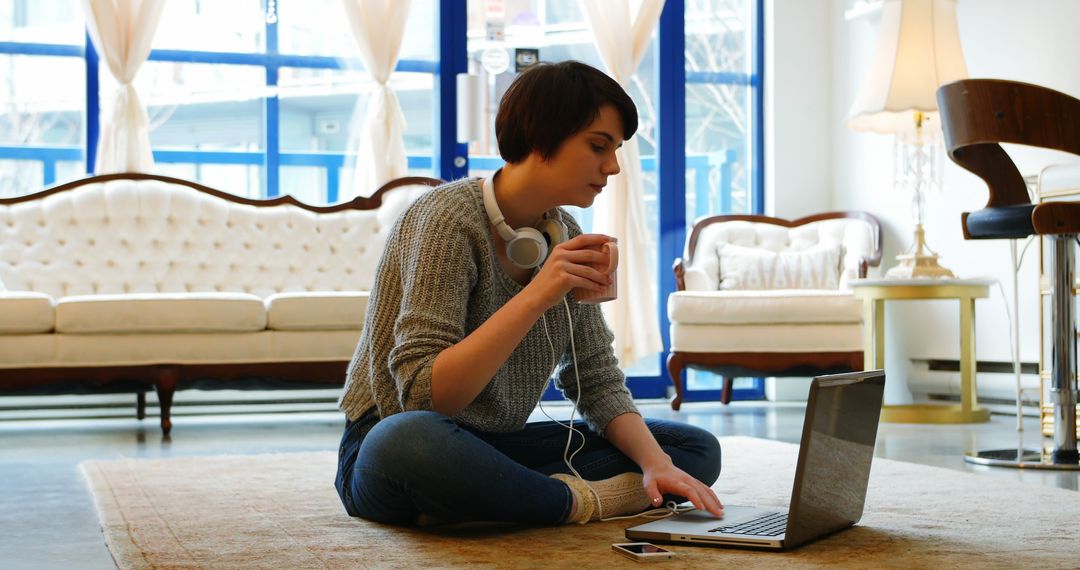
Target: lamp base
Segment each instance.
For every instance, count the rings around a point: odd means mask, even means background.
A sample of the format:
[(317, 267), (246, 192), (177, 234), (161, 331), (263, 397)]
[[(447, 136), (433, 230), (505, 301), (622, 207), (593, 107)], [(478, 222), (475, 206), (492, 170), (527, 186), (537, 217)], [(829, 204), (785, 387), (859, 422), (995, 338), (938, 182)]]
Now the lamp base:
[(926, 244), (922, 225), (918, 224), (915, 228), (915, 242), (910, 251), (896, 256), (898, 265), (888, 270), (884, 277), (888, 279), (934, 278), (941, 279), (955, 279), (955, 274), (950, 270), (938, 264), (938, 255), (930, 250)]
[(950, 270), (939, 265), (937, 261), (938, 255), (901, 254), (897, 256), (898, 264), (887, 271), (885, 277), (891, 279), (929, 278), (948, 279), (955, 279), (955, 274)]

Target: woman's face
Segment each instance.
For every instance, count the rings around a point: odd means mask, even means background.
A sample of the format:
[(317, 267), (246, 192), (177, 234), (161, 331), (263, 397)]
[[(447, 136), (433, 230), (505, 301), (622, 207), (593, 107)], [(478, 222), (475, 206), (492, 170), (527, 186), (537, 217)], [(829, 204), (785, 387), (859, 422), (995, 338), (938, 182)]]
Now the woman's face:
[(621, 171), (615, 155), (616, 149), (622, 146), (623, 125), (620, 115), (612, 105), (606, 105), (601, 108), (597, 119), (584, 129), (566, 139), (549, 159), (541, 163), (545, 186), (551, 189), (557, 202), (561, 205), (570, 205), (584, 208), (591, 206), (596, 197), (607, 183), (609, 177)]

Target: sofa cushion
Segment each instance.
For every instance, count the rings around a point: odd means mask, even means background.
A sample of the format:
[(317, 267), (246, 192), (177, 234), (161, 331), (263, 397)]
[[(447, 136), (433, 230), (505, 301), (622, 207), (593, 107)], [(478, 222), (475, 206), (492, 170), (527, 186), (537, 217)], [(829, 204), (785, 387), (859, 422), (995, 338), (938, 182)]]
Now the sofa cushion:
[(269, 206), (238, 203), (179, 184), (157, 180), (119, 179), (92, 183), (41, 198), (0, 207), (0, 272), (9, 289), (31, 290), (49, 294), (55, 298), (76, 295), (136, 293), (243, 292), (264, 297), (284, 291), (369, 290), (373, 284), (374, 270), (386, 239), (397, 218), (427, 186), (402, 187), (383, 195), (379, 208), (314, 212), (289, 203)]
[(863, 303), (854, 297), (850, 291), (804, 290), (790, 290), (751, 291), (678, 291), (669, 296), (668, 313), (671, 322), (694, 324), (756, 324), (791, 323), (861, 323)]
[(191, 333), (204, 332), (247, 332), (264, 330), (266, 326), (266, 310), (262, 299), (254, 295), (242, 293), (208, 293), (149, 293), (114, 295), (92, 295), (63, 297), (58, 301), (56, 309), (56, 331), (62, 333), (130, 333), (175, 332)]
[(56, 356), (56, 339), (59, 335), (51, 333), (42, 334), (13, 334), (0, 336), (0, 370), (16, 368), (37, 367), (46, 367), (54, 364)]
[(732, 244), (719, 243), (716, 248), (719, 259), (719, 288), (723, 290), (806, 289), (837, 289), (840, 283), (842, 247), (839, 243), (829, 244), (817, 244), (803, 250), (787, 250), (775, 251), (759, 247), (748, 247)]
[[(11, 239), (0, 235), (0, 292), (9, 291), (31, 291), (32, 289), (26, 286), (18, 272), (9, 264), (4, 262), (4, 256), (10, 257), (12, 246), (10, 245)], [(45, 291), (38, 292), (49, 293)]]
[(839, 287), (844, 288), (849, 279), (859, 278), (860, 261), (873, 255), (878, 231), (876, 225), (860, 218), (831, 218), (816, 221), (793, 227), (788, 227), (769, 223), (738, 220), (714, 222), (702, 225), (695, 241), (688, 244), (693, 250), (688, 252), (686, 264), (686, 288), (697, 290), (719, 290), (719, 247), (728, 244), (747, 248), (762, 249), (774, 252), (801, 252), (820, 246), (840, 246), (842, 254), (840, 263)]
[(55, 364), (59, 366), (129, 366), (168, 363), (197, 364), (244, 363), (268, 362), (272, 360), (270, 356), (271, 332), (264, 330), (255, 332), (216, 332), (178, 335), (170, 332), (131, 334), (56, 334)]
[(54, 324), (54, 306), (52, 298), (47, 294), (32, 292), (13, 292), (0, 290), (0, 334), (15, 334), (42, 333), (52, 331)]
[(715, 352), (847, 352), (863, 350), (862, 328), (860, 324), (848, 323), (814, 324), (764, 324), (704, 325), (673, 323), (670, 329), (671, 351), (708, 353)]
[(320, 291), (318, 292), (291, 292), (275, 294), (266, 299), (268, 322), (268, 328), (274, 330), (339, 330), (348, 329), (359, 330), (362, 326), (370, 294), (366, 292), (346, 292)]
[[(269, 356), (271, 360), (286, 362), (325, 361), (349, 361), (355, 351), (361, 334), (361, 330), (354, 329), (350, 330), (302, 331), (270, 331), (270, 338)], [(346, 378), (343, 373), (342, 382)]]

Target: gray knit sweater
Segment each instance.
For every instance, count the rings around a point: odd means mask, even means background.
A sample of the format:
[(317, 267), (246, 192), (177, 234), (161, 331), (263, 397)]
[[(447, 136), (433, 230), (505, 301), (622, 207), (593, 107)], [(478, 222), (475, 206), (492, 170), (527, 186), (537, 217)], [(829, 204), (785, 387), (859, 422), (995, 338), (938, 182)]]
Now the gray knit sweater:
[[(431, 410), (431, 373), (435, 357), (470, 334), (523, 288), (503, 271), (495, 256), (479, 179), (462, 179), (439, 187), (421, 196), (398, 220), (390, 234), (377, 269), (361, 338), (350, 364), (339, 406), (353, 421), (374, 407), (382, 419), (405, 410)], [(545, 319), (557, 359), (555, 382), (568, 398), (576, 399), (577, 390), (566, 308), (559, 302), (538, 321), (475, 400), (452, 419), (461, 424), (484, 431), (503, 432), (520, 430), (536, 406), (551, 372), (553, 355), (543, 328)], [(638, 413), (612, 350), (613, 337), (597, 305), (578, 304), (568, 296), (581, 390), (579, 410), (592, 429), (601, 434), (611, 419), (624, 413)], [(579, 225), (561, 208), (557, 212), (573, 236), (582, 233)]]

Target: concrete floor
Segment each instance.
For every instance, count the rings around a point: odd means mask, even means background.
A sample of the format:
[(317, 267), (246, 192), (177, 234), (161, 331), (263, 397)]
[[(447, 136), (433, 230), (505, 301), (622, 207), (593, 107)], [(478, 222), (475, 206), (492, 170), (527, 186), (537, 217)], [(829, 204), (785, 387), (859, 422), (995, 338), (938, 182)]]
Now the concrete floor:
[[(290, 414), (175, 416), (172, 438), (163, 440), (154, 417), (142, 422), (131, 419), (74, 419), (0, 422), (0, 479), (4, 491), (0, 499), (0, 549), (3, 568), (114, 568), (114, 563), (104, 543), (92, 499), (76, 466), (83, 460), (128, 457), (160, 457), (324, 450), (336, 449), (343, 421), (339, 413), (327, 411)], [(988, 424), (945, 426), (882, 424), (877, 443), (877, 456), (1074, 490), (1078, 490), (1079, 472), (1035, 471), (971, 466), (961, 459), (965, 451), (1016, 446), (1015, 416), (994, 415)], [(709, 403), (687, 404), (676, 414), (664, 403), (642, 403), (641, 408), (647, 416), (679, 419), (708, 429), (718, 435), (747, 435), (795, 443), (800, 439), (804, 405), (788, 403), (740, 402), (727, 406)], [(1038, 440), (1037, 418), (1025, 418), (1027, 447), (1033, 447)], [(569, 413), (568, 406), (544, 405), (549, 414), (561, 419)]]

